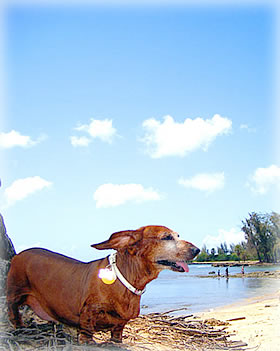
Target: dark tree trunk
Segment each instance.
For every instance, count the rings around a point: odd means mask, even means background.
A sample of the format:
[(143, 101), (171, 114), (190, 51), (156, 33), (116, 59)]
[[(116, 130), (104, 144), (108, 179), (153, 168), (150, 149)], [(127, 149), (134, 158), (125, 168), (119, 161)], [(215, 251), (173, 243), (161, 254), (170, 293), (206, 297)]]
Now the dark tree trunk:
[(0, 213), (0, 258), (3, 260), (10, 261), (15, 254), (16, 254), (13, 244), (11, 240), (7, 234), (6, 229), (2, 215)]

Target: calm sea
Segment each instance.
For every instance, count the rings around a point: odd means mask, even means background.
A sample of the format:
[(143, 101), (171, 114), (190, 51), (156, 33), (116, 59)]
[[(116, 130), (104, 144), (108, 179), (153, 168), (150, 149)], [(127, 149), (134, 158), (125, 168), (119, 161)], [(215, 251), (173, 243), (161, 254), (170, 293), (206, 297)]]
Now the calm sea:
[[(226, 305), (244, 299), (275, 292), (280, 289), (280, 281), (273, 278), (231, 278), (227, 279), (223, 277), (219, 278), (202, 278), (197, 276), (209, 276), (209, 272), (213, 271), (217, 272), (218, 268), (211, 267), (211, 265), (189, 265), (190, 270), (189, 273), (177, 273), (166, 270), (161, 273), (158, 278), (147, 285), (147, 289), (141, 300), (141, 313), (162, 312), (179, 308), (184, 308), (186, 309), (177, 313), (182, 314), (190, 314), (207, 310), (220, 306)], [(261, 266), (253, 267), (245, 267), (245, 272), (264, 271), (279, 270), (280, 266), (266, 267), (268, 266)], [(241, 267), (229, 267), (229, 275), (241, 272)], [(224, 275), (225, 268), (220, 267), (221, 275)]]

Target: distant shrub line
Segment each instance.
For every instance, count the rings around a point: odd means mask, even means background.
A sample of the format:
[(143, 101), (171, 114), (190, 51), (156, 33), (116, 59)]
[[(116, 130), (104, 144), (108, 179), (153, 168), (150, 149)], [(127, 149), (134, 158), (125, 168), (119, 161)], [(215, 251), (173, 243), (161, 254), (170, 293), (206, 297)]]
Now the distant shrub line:
[(275, 212), (263, 214), (252, 212), (242, 223), (242, 230), (244, 233), (245, 241), (243, 241), (238, 244), (232, 244), (228, 247), (227, 243), (221, 243), (219, 247), (208, 249), (205, 244), (202, 248), (200, 253), (196, 259), (197, 262), (220, 261), (235, 261), (256, 260), (267, 263), (280, 261), (280, 215)]

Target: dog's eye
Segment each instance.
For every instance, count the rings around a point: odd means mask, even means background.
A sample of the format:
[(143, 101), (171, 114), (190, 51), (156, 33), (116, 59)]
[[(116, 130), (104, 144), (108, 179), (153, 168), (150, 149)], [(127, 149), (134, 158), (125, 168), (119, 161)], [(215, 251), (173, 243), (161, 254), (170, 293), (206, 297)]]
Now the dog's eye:
[(174, 240), (174, 239), (172, 235), (169, 235), (164, 237), (163, 236), (162, 240)]

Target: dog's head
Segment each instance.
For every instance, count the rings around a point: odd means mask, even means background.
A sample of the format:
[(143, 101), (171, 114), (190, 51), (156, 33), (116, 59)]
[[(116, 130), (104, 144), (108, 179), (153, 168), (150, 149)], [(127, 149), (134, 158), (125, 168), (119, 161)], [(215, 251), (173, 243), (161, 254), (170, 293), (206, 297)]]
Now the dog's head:
[(135, 230), (130, 230), (113, 233), (108, 240), (98, 244), (90, 245), (93, 247), (100, 250), (107, 249), (114, 249), (120, 252), (126, 252), (130, 254), (139, 256), (148, 261), (159, 271), (165, 269), (170, 269), (177, 272), (188, 272), (188, 267), (187, 262), (195, 258), (195, 256), (201, 251), (195, 246), (189, 242), (179, 239), (179, 234), (163, 226), (146, 226)]

